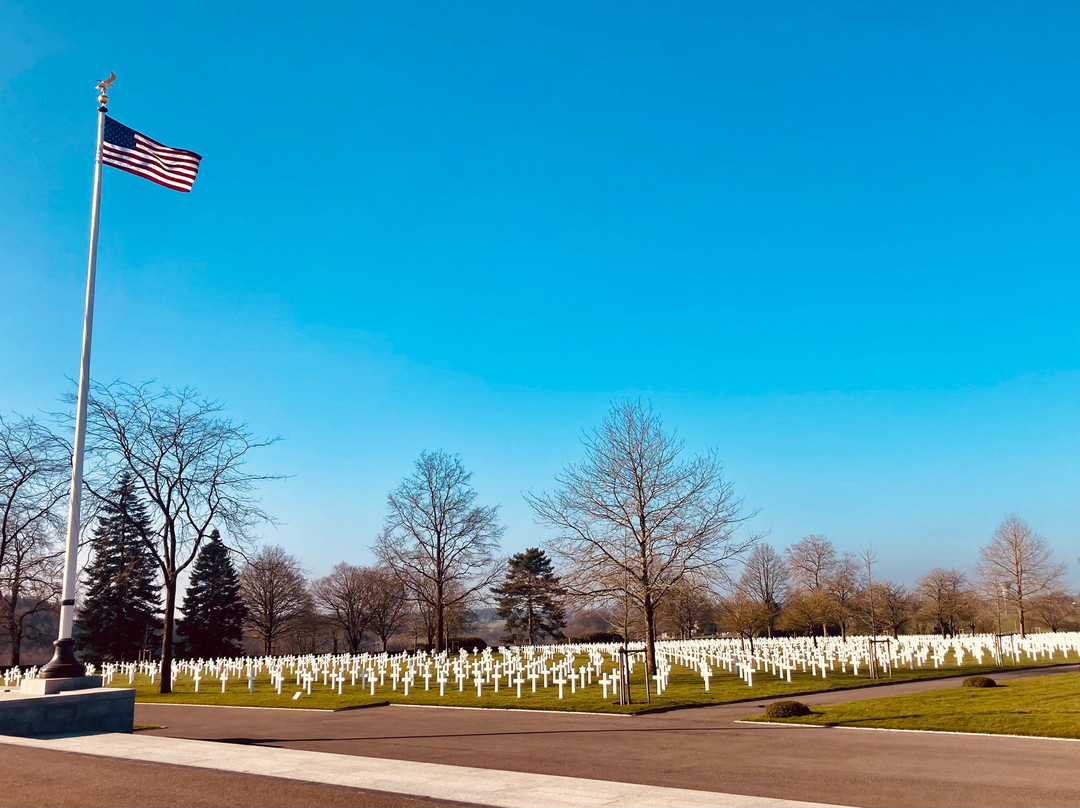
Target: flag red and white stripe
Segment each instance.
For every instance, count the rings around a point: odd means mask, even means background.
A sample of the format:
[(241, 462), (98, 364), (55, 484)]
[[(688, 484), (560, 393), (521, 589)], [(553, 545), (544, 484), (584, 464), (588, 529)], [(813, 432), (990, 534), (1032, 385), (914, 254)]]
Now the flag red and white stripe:
[(166, 146), (106, 116), (103, 136), (102, 151), (103, 163), (142, 177), (166, 187), (183, 192), (190, 192), (198, 172), (201, 156), (191, 151)]

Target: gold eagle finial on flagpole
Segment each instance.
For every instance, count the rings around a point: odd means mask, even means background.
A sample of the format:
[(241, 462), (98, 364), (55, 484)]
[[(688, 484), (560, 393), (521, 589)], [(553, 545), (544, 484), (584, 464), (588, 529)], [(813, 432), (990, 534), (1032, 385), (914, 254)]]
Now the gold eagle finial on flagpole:
[(102, 107), (103, 106), (107, 105), (109, 99), (107, 93), (111, 85), (116, 81), (116, 73), (110, 70), (110, 77), (99, 82), (95, 87), (101, 91), (98, 100)]

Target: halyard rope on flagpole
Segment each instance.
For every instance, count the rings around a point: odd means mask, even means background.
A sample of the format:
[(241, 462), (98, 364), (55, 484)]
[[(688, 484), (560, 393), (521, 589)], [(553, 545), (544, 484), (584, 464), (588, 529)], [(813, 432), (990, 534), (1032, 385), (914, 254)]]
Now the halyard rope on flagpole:
[(80, 513), (92, 336), (101, 191), (103, 136), (109, 89), (117, 77), (114, 72), (110, 72), (110, 77), (98, 83), (99, 97), (97, 137), (92, 200), (89, 255), (80, 374), (77, 401), (76, 430), (72, 461), (72, 474), (58, 637), (53, 658), (41, 671), (41, 678), (59, 678), (85, 675), (85, 668), (75, 657), (73, 633), (78, 565), (78, 545), (80, 529)]

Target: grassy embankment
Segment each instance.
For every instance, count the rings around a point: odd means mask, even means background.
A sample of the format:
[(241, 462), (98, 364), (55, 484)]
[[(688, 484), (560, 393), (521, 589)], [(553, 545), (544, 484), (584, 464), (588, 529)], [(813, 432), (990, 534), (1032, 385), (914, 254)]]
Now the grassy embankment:
[(863, 727), (1022, 735), (1080, 739), (1080, 671), (1001, 683), (995, 688), (955, 688), (826, 706), (814, 707), (811, 716), (787, 719), (765, 719), (762, 715), (752, 719), (827, 726)]
[[(621, 706), (611, 690), (606, 701), (596, 683), (572, 695), (568, 684), (560, 701), (556, 687), (538, 688), (534, 695), (526, 681), (521, 699), (516, 698), (516, 688), (506, 688), (504, 678), (497, 694), (491, 684), (484, 685), (482, 698), (477, 696), (475, 685), (468, 681), (460, 693), (455, 682), (447, 687), (446, 696), (440, 698), (437, 684), (432, 680), (432, 690), (424, 692), (422, 679), (417, 680), (418, 687), (405, 696), (401, 682), (395, 692), (389, 680), (374, 693), (344, 684), (342, 696), (320, 681), (312, 685), (312, 693), (293, 698), (300, 689), (292, 678), (278, 696), (265, 673), (256, 679), (253, 693), (247, 693), (247, 679), (230, 679), (223, 694), (219, 680), (203, 677), (197, 694), (192, 679), (182, 675), (175, 683), (173, 693), (162, 696), (146, 676), (137, 676), (129, 686), (126, 675), (115, 678), (113, 687), (136, 687), (138, 702), (320, 709), (335, 710), (395, 703), (468, 707), (552, 710), (634, 714), (659, 709), (716, 704), (868, 686), (875, 684), (988, 673), (1000, 670), (994, 666), (969, 664), (958, 668), (951, 657), (947, 666), (895, 671), (892, 679), (870, 680), (867, 676), (835, 671), (826, 678), (800, 672), (793, 673), (791, 684), (765, 672), (756, 673), (752, 689), (736, 676), (718, 668), (707, 694), (698, 672), (674, 665), (668, 687), (659, 698), (653, 693), (651, 702), (646, 702), (643, 665), (635, 666), (631, 691), (633, 704)], [(1060, 653), (1051, 661), (1022, 659), (1019, 667), (1032, 667), (1079, 661), (1074, 653), (1069, 658)], [(587, 664), (587, 657), (579, 657), (578, 664)], [(607, 662), (605, 672), (613, 667)]]

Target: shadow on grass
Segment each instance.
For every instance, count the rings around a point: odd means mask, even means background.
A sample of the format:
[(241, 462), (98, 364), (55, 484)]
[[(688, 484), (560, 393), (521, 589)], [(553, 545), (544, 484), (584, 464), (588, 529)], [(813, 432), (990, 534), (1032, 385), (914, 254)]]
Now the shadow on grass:
[[(857, 718), (848, 718), (841, 721), (833, 722), (823, 722), (818, 726), (833, 727), (854, 727), (862, 725), (868, 725), (872, 726), (879, 724), (883, 721), (899, 721), (909, 719), (917, 720), (926, 718), (926, 716), (919, 714), (908, 714), (904, 715), (890, 715), (886, 720), (879, 716), (875, 717)], [(812, 715), (823, 716), (825, 713), (814, 713)]]

